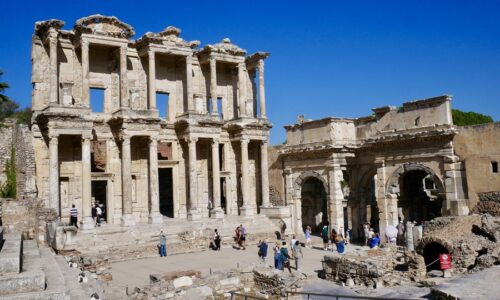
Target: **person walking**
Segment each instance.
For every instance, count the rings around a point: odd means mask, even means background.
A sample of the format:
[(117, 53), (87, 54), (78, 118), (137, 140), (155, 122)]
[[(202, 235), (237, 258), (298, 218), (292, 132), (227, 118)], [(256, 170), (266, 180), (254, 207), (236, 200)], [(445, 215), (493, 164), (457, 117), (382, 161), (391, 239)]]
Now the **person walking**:
[(331, 251), (334, 251), (333, 246), (336, 242), (337, 237), (338, 235), (335, 229), (332, 229), (330, 237), (331, 245)]
[(237, 226), (235, 230), (235, 233), (234, 240), (236, 244), (237, 249), (241, 249), (241, 237), (240, 239), (241, 233), (240, 226)]
[(243, 248), (244, 251), (246, 248), (246, 233), (247, 235), (246, 229), (241, 223), (240, 225), (240, 229), (241, 231), (240, 238), (241, 244), (240, 242), (240, 247), (244, 247)]
[(365, 240), (365, 246), (368, 246), (368, 242), (370, 237), (369, 234), (370, 236), (370, 225), (368, 223), (364, 223), (363, 226), (363, 232)]
[(78, 229), (79, 229), (78, 224), (78, 210), (73, 203), (72, 206), (69, 210), (70, 212), (70, 225), (74, 226)]
[(160, 242), (159, 244), (160, 246), (160, 257), (166, 257), (167, 255), (166, 242), (167, 240), (165, 234), (163, 233), (163, 229), (162, 231), (161, 229), (159, 238)]
[(259, 248), (258, 253), (260, 261), (261, 261), (265, 266), (266, 262), (268, 247), (267, 240), (263, 240), (265, 241), (261, 241), (258, 246)]
[(91, 212), (91, 215), (94, 222), (94, 226), (97, 226), (97, 211), (96, 206), (97, 205), (93, 204)]
[[(298, 239), (292, 247), (292, 251), (293, 257), (295, 260), (295, 267), (298, 272), (299, 270), (299, 259), (300, 261), (303, 257), (303, 253), (300, 245), (300, 241), (299, 243)], [(300, 257), (299, 255), (300, 253)]]
[(281, 239), (284, 240), (285, 238), (285, 233), (287, 226), (286, 227), (286, 223), (283, 219), (282, 221), (281, 228), (280, 227), (281, 235)]
[(323, 240), (324, 250), (325, 251), (329, 250), (328, 249), (328, 228), (326, 224), (324, 224), (322, 230), (321, 235)]
[(305, 233), (306, 243), (306, 247), (312, 248), (311, 241), (311, 227), (308, 225), (306, 228)]
[(289, 254), (286, 241), (283, 241), (282, 244), (280, 251), (282, 259), (282, 269), (280, 270), (284, 270), (284, 268), (287, 268), (291, 274), (290, 260), (291, 258)]
[(282, 258), (280, 250), (280, 246), (278, 242), (277, 241), (274, 247), (273, 246), (274, 254), (274, 265), (275, 269), (282, 270)]
[(219, 234), (217, 229), (214, 229), (214, 235), (213, 239), (214, 245), (214, 250), (216, 251), (220, 251), (221, 243), (221, 239), (220, 234)]

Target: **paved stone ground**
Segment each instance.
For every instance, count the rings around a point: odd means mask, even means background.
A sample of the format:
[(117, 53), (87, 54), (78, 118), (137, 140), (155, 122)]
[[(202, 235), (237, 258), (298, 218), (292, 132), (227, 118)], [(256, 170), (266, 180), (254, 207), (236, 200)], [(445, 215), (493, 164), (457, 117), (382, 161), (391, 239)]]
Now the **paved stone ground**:
[[(173, 255), (162, 258), (161, 257), (140, 259), (117, 262), (111, 264), (111, 273), (113, 277), (111, 284), (118, 288), (124, 288), (128, 285), (129, 289), (149, 284), (149, 275), (185, 270), (195, 270), (200, 271), (202, 275), (206, 275), (210, 273), (210, 269), (213, 271), (219, 271), (232, 269), (238, 266), (243, 267), (260, 263), (257, 254), (258, 249), (256, 245), (249, 245), (246, 250), (240, 250), (234, 249), (230, 246), (223, 247), (221, 251), (207, 251)], [(300, 271), (308, 275), (308, 277), (317, 277), (316, 271), (322, 268), (321, 262), (324, 255), (333, 253), (322, 250), (321, 241), (316, 236), (313, 240), (313, 248), (302, 248), (304, 257), (300, 262)], [(349, 245), (345, 248), (347, 253), (362, 255), (367, 248), (353, 245)], [(274, 264), (272, 245), (270, 242), (267, 260), (268, 265)], [(291, 261), (292, 268), (296, 261)], [(288, 245), (291, 240), (288, 238)]]

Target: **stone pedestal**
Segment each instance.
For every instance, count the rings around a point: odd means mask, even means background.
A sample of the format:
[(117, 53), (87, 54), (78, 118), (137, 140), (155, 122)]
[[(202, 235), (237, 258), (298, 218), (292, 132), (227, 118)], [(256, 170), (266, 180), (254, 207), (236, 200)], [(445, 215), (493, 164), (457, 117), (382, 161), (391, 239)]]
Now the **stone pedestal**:
[(254, 215), (255, 213), (254, 208), (250, 207), (241, 207), (240, 210), (240, 216), (249, 217)]
[(223, 219), (224, 217), (224, 211), (220, 207), (218, 208), (214, 208), (214, 209), (210, 211), (210, 217), (216, 219)]
[(94, 228), (94, 219), (93, 221), (92, 217), (84, 217), (82, 221), (82, 230), (93, 230)]
[(190, 210), (187, 215), (187, 219), (190, 221), (201, 221), (202, 215), (200, 214), (202, 213), (197, 210)]
[(135, 224), (135, 220), (132, 214), (123, 214), (121, 218), (121, 226), (134, 226)]
[(148, 219), (148, 223), (151, 224), (159, 224), (163, 223), (163, 216), (158, 212), (153, 212), (149, 214)]

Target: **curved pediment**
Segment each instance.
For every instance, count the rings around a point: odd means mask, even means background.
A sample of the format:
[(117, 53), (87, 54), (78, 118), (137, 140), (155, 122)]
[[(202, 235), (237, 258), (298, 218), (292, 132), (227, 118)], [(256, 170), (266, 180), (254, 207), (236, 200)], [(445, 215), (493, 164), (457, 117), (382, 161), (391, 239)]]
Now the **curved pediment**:
[(117, 18), (113, 16), (94, 15), (82, 18), (76, 21), (74, 28), (76, 32), (100, 35), (120, 38), (124, 38), (128, 39), (132, 37), (135, 33), (134, 29), (129, 25), (121, 21)]
[(173, 26), (169, 26), (162, 31), (157, 33), (148, 32), (141, 37), (137, 42), (138, 45), (148, 44), (149, 43), (162, 45), (169, 46), (174, 46), (193, 49), (199, 46), (200, 42), (198, 41), (187, 41), (183, 39), (179, 36), (182, 31), (178, 28)]
[(40, 35), (42, 35), (46, 33), (52, 28), (56, 30), (56, 31), (61, 29), (65, 24), (65, 22), (60, 20), (55, 19), (52, 19), (44, 21), (39, 21), (35, 23), (35, 32)]

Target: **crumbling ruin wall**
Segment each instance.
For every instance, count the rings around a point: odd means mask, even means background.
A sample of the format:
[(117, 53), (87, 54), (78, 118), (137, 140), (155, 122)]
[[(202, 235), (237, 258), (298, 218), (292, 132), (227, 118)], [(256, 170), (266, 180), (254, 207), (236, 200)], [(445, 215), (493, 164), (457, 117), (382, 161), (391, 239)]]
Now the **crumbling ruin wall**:
[(27, 124), (16, 124), (13, 134), (14, 134), (13, 140), (16, 151), (16, 180), (17, 198), (23, 199), (26, 198), (32, 198), (37, 196), (35, 166), (35, 157), (33, 145), (33, 135)]
[(454, 138), (453, 142), (456, 153), (465, 164), (468, 190), (469, 208), (473, 209), (481, 199), (481, 193), (495, 192), (500, 193), (500, 173), (493, 172), (492, 163), (500, 163), (500, 122), (484, 124), (479, 125), (459, 127), (459, 132)]
[(500, 264), (500, 219), (487, 215), (469, 215), (471, 216), (451, 217), (441, 217), (433, 220), (425, 227), (423, 236), (416, 248), (417, 253), (422, 255), (425, 247), (431, 243), (438, 243), (446, 248), (452, 256), (452, 267), (455, 273), (464, 273), (468, 271), (476, 271), (493, 265)]
[(485, 193), (478, 193), (479, 201), (476, 206), (472, 209), (472, 213), (483, 214), (489, 214), (493, 216), (500, 216), (500, 192), (487, 192)]

